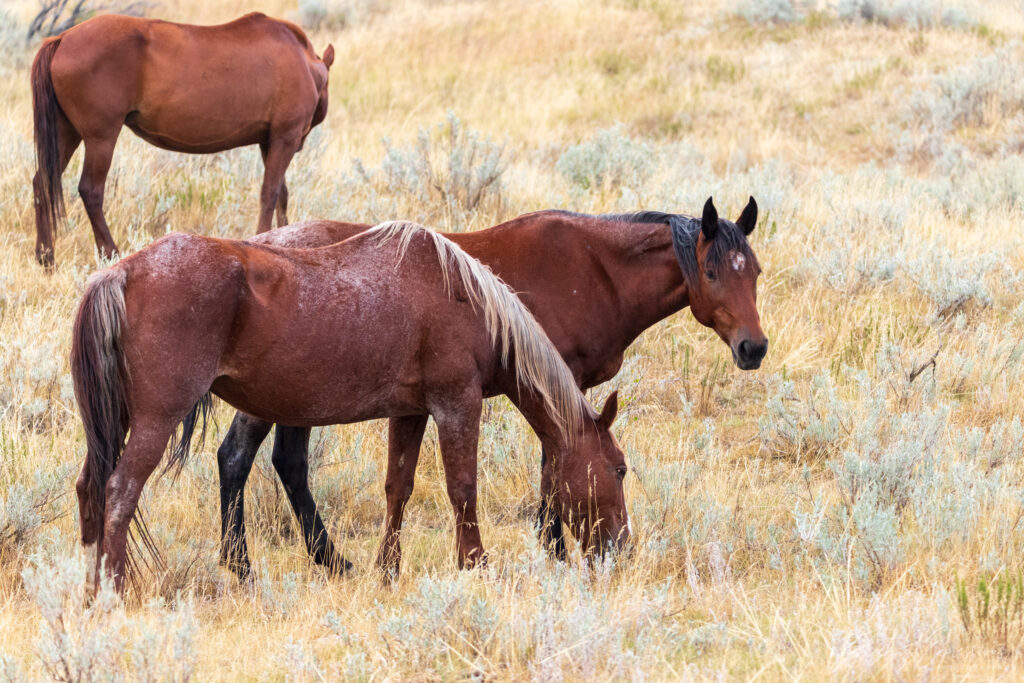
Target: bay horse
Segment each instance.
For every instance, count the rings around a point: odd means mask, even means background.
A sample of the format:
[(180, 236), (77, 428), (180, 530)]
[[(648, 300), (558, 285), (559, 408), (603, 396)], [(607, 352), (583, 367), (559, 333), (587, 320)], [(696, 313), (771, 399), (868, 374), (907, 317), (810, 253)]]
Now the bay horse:
[(412, 223), (388, 223), (321, 250), (288, 249), (194, 235), (171, 235), (91, 276), (74, 322), (71, 357), (75, 393), (87, 437), (87, 457), (77, 484), (83, 545), (96, 557), (94, 580), (104, 559), (118, 591), (123, 591), (129, 529), (145, 481), (156, 468), (179, 422), (184, 426), (169, 464), (184, 462), (194, 430), (212, 393), (252, 416), (298, 428), (384, 418), (433, 417), (437, 425), (447, 487), (454, 514), (459, 567), (469, 567), (485, 559), (476, 516), (478, 434), (484, 395), (507, 393), (541, 439), (550, 455), (554, 501), (573, 529), (598, 553), (628, 541), (629, 529), (622, 482), (626, 472), (624, 457), (610, 430), (618, 406), (613, 395), (599, 415), (586, 402), (567, 366), (530, 312), (501, 280), (447, 238)]
[(329, 45), (321, 58), (316, 55), (308, 38), (297, 25), (253, 12), (223, 25), (199, 26), (118, 15), (99, 15), (44, 41), (31, 66), (37, 171), (33, 179), (37, 236), (36, 259), (46, 267), (54, 264), (54, 231), (65, 210), (60, 179), (78, 145), (84, 141), (85, 157), (78, 189), (101, 254), (108, 259), (118, 252), (103, 213), (105, 185), (119, 131), (123, 125), (147, 142), (167, 150), (192, 153), (211, 153), (258, 143), (266, 167), (260, 194), (259, 233), (270, 229), (275, 206), (279, 226), (287, 223), (286, 168), (312, 128), (324, 120), (328, 105), (328, 71), (334, 60), (334, 47)]
[[(535, 316), (568, 365), (579, 388), (586, 389), (610, 380), (619, 371), (626, 348), (647, 328), (687, 306), (700, 324), (713, 328), (730, 347), (735, 365), (744, 370), (758, 369), (767, 349), (756, 306), (756, 282), (761, 268), (747, 240), (757, 222), (757, 205), (752, 196), (736, 222), (720, 219), (711, 197), (706, 201), (701, 218), (656, 212), (595, 216), (556, 211), (534, 212), (482, 231), (446, 235), (509, 284)], [(272, 426), (270, 422), (238, 412), (218, 452), (222, 525), (221, 560), (241, 578), (249, 578), (251, 570), (245, 539), (244, 486), (259, 448)], [(300, 524), (307, 550), (315, 562), (338, 568), (340, 560), (326, 532), (308, 485), (307, 450), (310, 430), (277, 425), (272, 460)], [(427, 417), (409, 416), (390, 420), (388, 468), (385, 487), (387, 499), (386, 530), (377, 561), (384, 573), (396, 572), (401, 558), (398, 535), (405, 506), (412, 492), (419, 449)], [(253, 242), (305, 248), (334, 244), (366, 230), (371, 226), (322, 220), (298, 224), (256, 237)], [(542, 444), (542, 473), (539, 518), (541, 543), (559, 559), (567, 557), (559, 508), (550, 504), (554, 480), (546, 447)]]

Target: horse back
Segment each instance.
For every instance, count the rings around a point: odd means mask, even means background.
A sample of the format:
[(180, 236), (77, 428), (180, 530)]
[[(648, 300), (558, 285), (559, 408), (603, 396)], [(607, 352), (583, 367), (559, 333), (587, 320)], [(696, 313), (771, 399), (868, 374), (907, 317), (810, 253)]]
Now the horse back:
[(300, 248), (304, 249), (324, 247), (343, 241), (368, 230), (371, 226), (367, 224), (350, 223), (326, 220), (311, 220), (296, 223), (263, 233), (249, 239), (251, 243), (290, 248)]
[(328, 70), (316, 57), (307, 38), (296, 26), (261, 15), (249, 15), (223, 25), (199, 26), (117, 15), (101, 15), (61, 33), (51, 72), (58, 100), (74, 127), (85, 137), (111, 137), (123, 123), (152, 144), (176, 151), (200, 153), (212, 152), (264, 141), (272, 128), (307, 129), (315, 113)]

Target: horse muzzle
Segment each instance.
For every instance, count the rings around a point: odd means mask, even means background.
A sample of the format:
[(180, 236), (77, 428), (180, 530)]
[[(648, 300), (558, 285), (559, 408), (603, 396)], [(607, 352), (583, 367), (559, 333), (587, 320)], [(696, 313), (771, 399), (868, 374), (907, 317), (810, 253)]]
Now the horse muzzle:
[(755, 370), (759, 368), (763, 359), (767, 353), (768, 341), (765, 337), (758, 341), (753, 341), (745, 339), (732, 346), (733, 358), (736, 365), (743, 370)]

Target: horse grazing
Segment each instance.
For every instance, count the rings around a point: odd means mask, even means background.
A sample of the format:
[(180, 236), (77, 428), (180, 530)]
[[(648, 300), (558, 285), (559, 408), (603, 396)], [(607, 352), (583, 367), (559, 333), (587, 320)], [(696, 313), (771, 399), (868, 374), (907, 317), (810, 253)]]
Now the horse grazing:
[(617, 409), (613, 396), (599, 415), (588, 406), (571, 373), (530, 312), (498, 278), (448, 239), (412, 223), (389, 223), (336, 245), (314, 250), (284, 249), (192, 235), (171, 235), (91, 277), (74, 323), (71, 360), (75, 391), (87, 438), (87, 459), (77, 483), (83, 545), (105, 561), (118, 589), (123, 590), (127, 534), (145, 481), (156, 468), (178, 423), (184, 424), (169, 464), (182, 463), (210, 392), (252, 416), (301, 428), (382, 418), (435, 418), (448, 491), (455, 517), (459, 567), (471, 566), (485, 558), (476, 516), (477, 446), (483, 395), (509, 394), (549, 450), (555, 503), (575, 532), (597, 551), (624, 543), (630, 537), (622, 483), (626, 470), (624, 457), (609, 429)]
[(36, 257), (42, 265), (53, 266), (55, 226), (64, 213), (61, 177), (79, 143), (84, 141), (85, 157), (78, 189), (102, 256), (110, 258), (117, 250), (103, 213), (104, 189), (117, 138), (123, 125), (153, 145), (176, 152), (210, 153), (258, 143), (266, 168), (260, 195), (259, 232), (269, 230), (276, 205), (278, 225), (286, 225), (287, 191), (284, 172), (313, 126), (325, 119), (328, 103), (328, 72), (335, 55), (331, 45), (318, 59), (307, 37), (297, 25), (254, 12), (224, 25), (198, 26), (117, 15), (100, 15), (43, 42), (31, 67), (37, 171), (33, 180), (37, 232)]
[[(647, 328), (688, 305), (697, 321), (714, 329), (729, 346), (737, 366), (748, 371), (758, 367), (768, 348), (756, 308), (756, 281), (761, 269), (747, 241), (757, 222), (757, 203), (751, 198), (737, 221), (720, 220), (711, 198), (706, 202), (701, 219), (656, 212), (601, 216), (552, 211), (532, 213), (483, 231), (447, 235), (468, 253), (484, 263), (513, 288), (535, 316), (568, 365), (579, 387), (590, 388), (611, 379), (619, 370), (625, 349)], [(260, 445), (273, 426), (267, 421), (239, 412), (218, 452), (221, 485), (222, 561), (243, 579), (251, 572), (245, 538), (244, 515), (244, 486)], [(316, 562), (333, 568), (342, 565), (327, 534), (308, 486), (307, 449), (310, 430), (277, 425), (272, 461), (298, 518), (309, 553)], [(400, 554), (397, 536), (405, 506), (412, 492), (420, 444), (426, 421), (424, 415), (391, 419), (387, 481), (387, 531), (377, 562), (387, 573), (397, 570)], [(259, 236), (253, 242), (305, 248), (328, 246), (369, 229), (367, 225), (312, 220)], [(559, 506), (550, 504), (555, 482), (549, 448), (542, 442), (541, 506), (539, 514), (541, 540), (559, 559), (567, 555)]]

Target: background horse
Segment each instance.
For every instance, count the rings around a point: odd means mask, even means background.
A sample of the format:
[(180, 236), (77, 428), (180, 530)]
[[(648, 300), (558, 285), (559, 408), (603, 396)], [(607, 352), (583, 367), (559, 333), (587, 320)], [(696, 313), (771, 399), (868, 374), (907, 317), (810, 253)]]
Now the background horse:
[[(700, 219), (655, 212), (605, 216), (590, 216), (557, 211), (531, 213), (484, 231), (447, 235), (473, 256), (485, 263), (515, 290), (540, 323), (572, 371), (577, 386), (588, 389), (612, 378), (620, 369), (625, 349), (647, 328), (688, 305), (697, 321), (714, 329), (729, 346), (738, 368), (757, 369), (768, 348), (756, 308), (756, 281), (761, 269), (746, 239), (757, 223), (757, 206), (752, 196), (736, 223), (720, 219), (710, 197)], [(218, 452), (221, 486), (222, 560), (243, 579), (251, 572), (245, 538), (244, 515), (244, 486), (260, 445), (273, 425), (239, 412)], [(309, 489), (307, 453), (309, 430), (277, 426), (272, 460), (301, 526), (308, 551), (316, 562), (329, 566), (340, 566)], [(389, 461), (386, 484), (388, 529), (400, 527), (404, 507), (411, 494), (426, 417), (415, 416), (393, 419), (390, 426)], [(365, 225), (313, 220), (269, 233), (252, 240), (262, 243), (308, 248), (335, 243), (370, 228)], [(542, 543), (562, 559), (566, 555), (563, 527), (557, 507), (549, 509), (552, 481), (547, 450), (543, 450), (540, 518)], [(383, 544), (378, 560), (387, 571), (397, 568), (397, 546)]]
[[(83, 545), (105, 561), (118, 589), (123, 590), (127, 535), (144, 483), (157, 466), (178, 423), (185, 425), (171, 462), (182, 463), (209, 391), (261, 419), (302, 427), (384, 418), (435, 417), (448, 490), (455, 516), (459, 566), (470, 566), (484, 558), (476, 517), (477, 447), (483, 395), (509, 393), (549, 451), (557, 507), (584, 541), (597, 549), (627, 540), (629, 533), (622, 484), (626, 471), (622, 453), (609, 430), (617, 408), (614, 395), (599, 416), (589, 407), (565, 364), (528, 310), (496, 276), (450, 241), (413, 223), (387, 224), (339, 244), (315, 250), (280, 249), (194, 235), (171, 235), (91, 277), (74, 324), (71, 360), (75, 391), (86, 432), (89, 453), (77, 484)], [(398, 250), (382, 247), (390, 239)]]
[(276, 205), (278, 226), (287, 223), (286, 169), (313, 126), (325, 119), (328, 103), (328, 70), (335, 56), (330, 44), (320, 60), (305, 34), (296, 25), (254, 12), (222, 26), (197, 26), (118, 15), (100, 15), (45, 41), (35, 57), (31, 70), (35, 143), (38, 169), (33, 180), (37, 231), (36, 258), (43, 265), (54, 264), (54, 228), (64, 212), (61, 177), (80, 141), (86, 150), (78, 189), (102, 256), (110, 258), (117, 250), (103, 213), (104, 188), (117, 137), (123, 124), (149, 143), (168, 150), (193, 153), (210, 153), (258, 143), (266, 166), (260, 197), (259, 232), (269, 230)]

